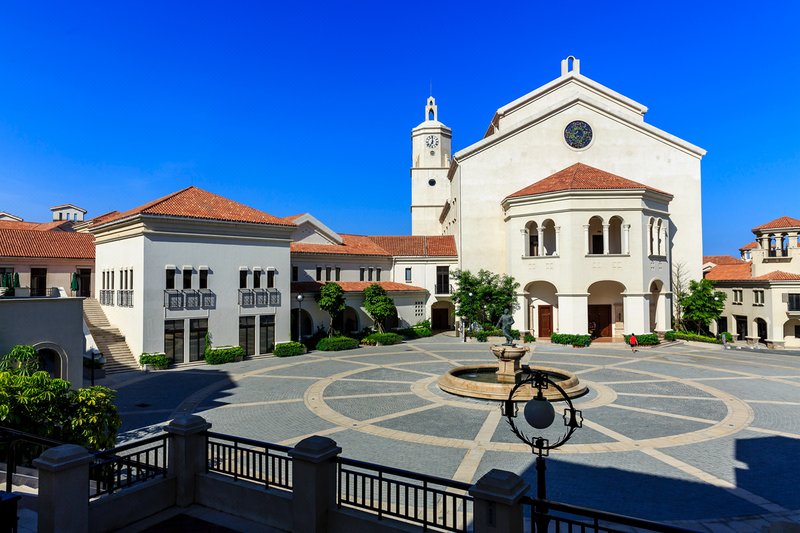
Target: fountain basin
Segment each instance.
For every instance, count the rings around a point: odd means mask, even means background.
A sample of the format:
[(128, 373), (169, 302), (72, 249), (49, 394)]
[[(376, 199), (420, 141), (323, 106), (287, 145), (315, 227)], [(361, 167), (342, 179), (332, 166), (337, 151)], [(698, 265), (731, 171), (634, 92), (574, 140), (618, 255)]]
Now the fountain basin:
[[(452, 394), (468, 397), (495, 400), (506, 400), (515, 384), (506, 382), (498, 382), (497, 376), (498, 364), (486, 364), (484, 365), (460, 366), (450, 370), (439, 378), (438, 384), (441, 389)], [(587, 387), (581, 384), (575, 374), (562, 369), (540, 366), (536, 366), (535, 369), (546, 372), (551, 379), (564, 389), (570, 399), (580, 397), (588, 391)], [(515, 394), (514, 400), (524, 401), (531, 399), (535, 393), (535, 389), (531, 387), (520, 387)], [(563, 400), (562, 396), (554, 387), (543, 391), (545, 397), (549, 400)]]

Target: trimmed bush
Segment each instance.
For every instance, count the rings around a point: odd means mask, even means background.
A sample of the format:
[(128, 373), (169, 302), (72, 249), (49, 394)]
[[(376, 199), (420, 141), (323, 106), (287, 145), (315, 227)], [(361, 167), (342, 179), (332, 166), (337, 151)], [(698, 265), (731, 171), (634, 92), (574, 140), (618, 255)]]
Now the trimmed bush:
[(361, 340), (362, 344), (371, 346), (378, 345), (394, 345), (403, 342), (403, 336), (396, 333), (372, 333)]
[(353, 349), (359, 347), (359, 340), (350, 337), (342, 336), (337, 336), (333, 337), (322, 338), (316, 345), (316, 349), (322, 351), (337, 351)]
[(526, 333), (523, 339), (525, 343), (529, 343), (537, 341), (534, 335), (529, 333)]
[(244, 349), (240, 346), (229, 346), (231, 347), (208, 348), (205, 353), (205, 360), (207, 364), (217, 365), (218, 364), (223, 364), (233, 362), (238, 357), (244, 357)]
[[(675, 340), (684, 340), (709, 343), (722, 343), (722, 339), (693, 333), (683, 332), (669, 331), (665, 333), (665, 339), (670, 341)], [(729, 338), (732, 342), (732, 336), (728, 332)]]
[(433, 335), (433, 333), (431, 329), (427, 327), (416, 325), (416, 326), (409, 328), (400, 329), (395, 331), (397, 334), (401, 335), (407, 339), (414, 339), (418, 338), (429, 337)]
[(301, 355), (307, 353), (306, 347), (303, 343), (297, 342), (288, 342), (284, 343), (280, 343), (276, 345), (273, 351), (273, 354), (278, 357), (285, 357)]
[[(165, 353), (159, 352), (152, 353), (143, 353), (140, 355), (139, 362), (141, 366), (147, 365), (157, 369), (166, 369), (169, 365), (170, 362)], [(89, 367), (91, 364), (91, 360), (89, 360)]]
[[(316, 332), (310, 337), (306, 338), (301, 341), (306, 348), (306, 352), (315, 348), (318, 342), (322, 339), (328, 337), (327, 332), (322, 328), (318, 328)], [(297, 355), (296, 353), (292, 355)]]
[[(502, 330), (498, 329), (487, 328), (481, 330), (468, 332), (468, 336), (474, 337), (480, 342), (487, 342), (488, 337), (504, 337)], [(513, 340), (520, 340), (520, 331), (513, 328), (510, 332)]]
[[(657, 334), (652, 333), (650, 334), (645, 334), (637, 335), (637, 341), (639, 346), (650, 346), (660, 344), (660, 340)], [(626, 344), (630, 345), (630, 335), (623, 335)]]
[(723, 336), (726, 338), (727, 342), (733, 342), (733, 335), (729, 332), (724, 332), (720, 334), (720, 341), (721, 341)]
[(565, 334), (557, 333), (553, 333), (551, 336), (551, 342), (558, 344), (569, 345), (577, 347), (588, 347), (591, 343), (592, 340), (590, 335)]

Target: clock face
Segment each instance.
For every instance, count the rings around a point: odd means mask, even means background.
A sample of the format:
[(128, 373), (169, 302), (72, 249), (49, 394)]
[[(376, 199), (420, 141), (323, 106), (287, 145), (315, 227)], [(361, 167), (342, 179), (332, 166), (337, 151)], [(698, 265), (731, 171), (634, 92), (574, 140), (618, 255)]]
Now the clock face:
[(573, 148), (578, 149), (586, 148), (591, 143), (593, 136), (592, 127), (584, 121), (577, 120), (569, 123), (564, 130), (564, 137), (567, 144)]
[(439, 141), (438, 137), (433, 135), (429, 135), (426, 139), (425, 142), (426, 146), (431, 149), (437, 147), (439, 143)]

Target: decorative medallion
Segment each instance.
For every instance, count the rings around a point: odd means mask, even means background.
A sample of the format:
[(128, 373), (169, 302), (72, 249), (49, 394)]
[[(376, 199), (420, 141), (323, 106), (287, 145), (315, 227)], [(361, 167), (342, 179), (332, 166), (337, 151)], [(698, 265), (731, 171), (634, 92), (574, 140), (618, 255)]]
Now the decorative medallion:
[(567, 144), (573, 148), (580, 149), (587, 147), (592, 142), (593, 134), (591, 126), (584, 121), (576, 120), (567, 125), (564, 131), (564, 137)]

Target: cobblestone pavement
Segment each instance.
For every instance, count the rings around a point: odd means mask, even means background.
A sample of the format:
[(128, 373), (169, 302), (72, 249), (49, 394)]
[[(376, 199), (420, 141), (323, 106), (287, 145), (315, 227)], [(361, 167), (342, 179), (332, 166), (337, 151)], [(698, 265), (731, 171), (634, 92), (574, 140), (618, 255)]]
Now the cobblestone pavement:
[[(634, 354), (622, 344), (596, 344), (583, 350), (539, 342), (530, 357), (531, 363), (574, 371), (591, 392), (574, 402), (584, 415), (584, 425), (565, 446), (551, 453), (546, 463), (549, 499), (712, 531), (759, 531), (771, 521), (800, 521), (800, 411), (800, 357), (682, 344), (640, 350)], [(119, 389), (118, 402), (124, 422), (122, 440), (137, 438), (159, 431), (160, 425), (180, 414), (197, 413), (211, 422), (215, 431), (288, 445), (314, 434), (330, 436), (342, 447), (345, 456), (474, 483), (492, 467), (518, 472), (535, 487), (534, 461), (529, 449), (512, 435), (499, 411), (499, 403), (462, 398), (439, 391), (435, 381), (447, 368), (492, 360), (487, 344), (462, 342), (442, 335), (394, 346), (367, 348), (335, 353), (318, 352), (293, 358), (262, 358), (217, 367), (195, 366), (148, 374), (123, 374), (103, 383)]]

